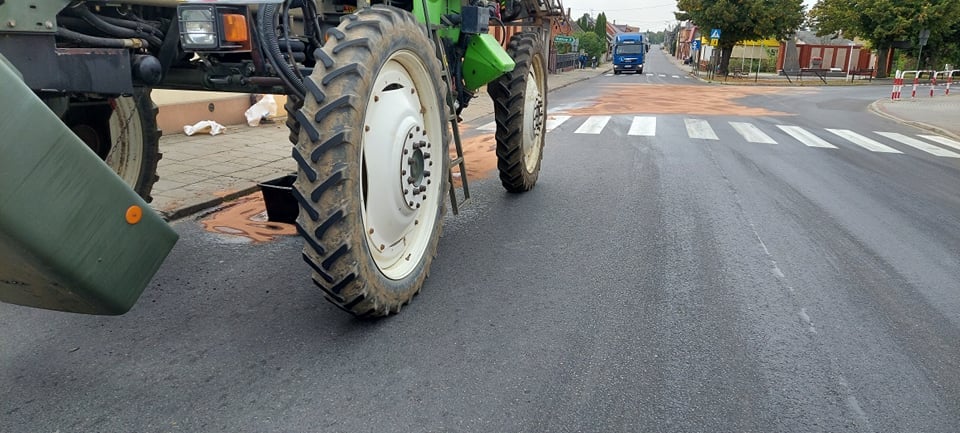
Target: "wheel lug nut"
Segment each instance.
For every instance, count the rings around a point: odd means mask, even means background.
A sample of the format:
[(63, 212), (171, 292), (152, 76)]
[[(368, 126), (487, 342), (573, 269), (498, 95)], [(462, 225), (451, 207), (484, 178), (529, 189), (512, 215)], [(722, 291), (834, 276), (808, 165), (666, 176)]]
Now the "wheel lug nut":
[(421, 197), (425, 200), (428, 198), (426, 197), (428, 196), (424, 195)]
[(419, 188), (420, 193), (421, 192), (425, 192), (427, 188), (426, 187), (425, 185), (421, 185)]
[(425, 159), (429, 159), (430, 157), (430, 153), (428, 152), (423, 152), (423, 158)]
[(420, 208), (420, 204), (418, 202), (416, 205), (417, 210), (418, 209)]
[(431, 171), (425, 170), (424, 173), (424, 177), (429, 177), (431, 173), (429, 172)]
[(401, 173), (402, 175), (406, 175), (407, 174), (406, 170), (402, 170)]
[(409, 158), (408, 158), (407, 162), (408, 164), (412, 164), (414, 163), (414, 159), (411, 157)]
[(409, 189), (404, 189), (403, 192), (404, 196), (405, 195), (409, 193)]
[(407, 182), (410, 184), (413, 184), (415, 180), (412, 176), (411, 176), (407, 178)]
[(409, 150), (408, 149), (404, 149), (403, 152), (403, 154), (408, 154), (409, 152)]

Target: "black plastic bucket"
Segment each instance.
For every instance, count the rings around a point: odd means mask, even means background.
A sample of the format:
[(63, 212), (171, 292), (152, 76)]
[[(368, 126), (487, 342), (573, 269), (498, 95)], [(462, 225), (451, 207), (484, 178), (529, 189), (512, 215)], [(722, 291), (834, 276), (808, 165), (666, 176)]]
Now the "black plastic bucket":
[(297, 217), (299, 210), (298, 204), (292, 192), (294, 183), (296, 179), (296, 175), (289, 175), (257, 184), (260, 188), (264, 200), (267, 213), (268, 221), (294, 224)]

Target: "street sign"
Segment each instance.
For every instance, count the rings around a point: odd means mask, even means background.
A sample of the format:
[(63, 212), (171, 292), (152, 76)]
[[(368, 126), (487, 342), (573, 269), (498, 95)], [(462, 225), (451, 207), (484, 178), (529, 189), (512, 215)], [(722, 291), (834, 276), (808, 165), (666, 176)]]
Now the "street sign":
[(710, 35), (710, 39), (720, 39), (721, 33), (721, 29), (712, 29)]
[(694, 40), (693, 42), (692, 40), (691, 50), (696, 51), (700, 50), (701, 48), (701, 42), (698, 40)]
[(554, 41), (558, 43), (570, 43), (572, 44), (574, 42), (575, 38), (569, 36), (557, 35), (559, 36), (555, 36)]
[(922, 29), (919, 35), (919, 44), (921, 47), (926, 45), (928, 41), (930, 33), (930, 29)]

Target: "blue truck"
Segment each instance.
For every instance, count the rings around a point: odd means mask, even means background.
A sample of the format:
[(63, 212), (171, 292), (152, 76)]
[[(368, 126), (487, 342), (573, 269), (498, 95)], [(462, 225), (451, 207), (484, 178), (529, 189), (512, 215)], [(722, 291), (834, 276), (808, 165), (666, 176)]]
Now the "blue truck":
[(648, 49), (648, 45), (642, 33), (621, 33), (614, 36), (613, 55), (614, 74), (619, 74), (625, 71), (632, 71), (636, 73), (643, 73), (645, 54)]

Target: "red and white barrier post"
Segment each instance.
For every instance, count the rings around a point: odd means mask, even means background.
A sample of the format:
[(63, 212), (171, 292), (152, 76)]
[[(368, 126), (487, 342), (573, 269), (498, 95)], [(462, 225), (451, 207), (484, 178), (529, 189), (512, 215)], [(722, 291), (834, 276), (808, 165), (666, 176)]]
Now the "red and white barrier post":
[(917, 89), (919, 85), (919, 81), (920, 71), (917, 71), (915, 76), (914, 78), (911, 95), (911, 99), (916, 97)]
[(936, 79), (938, 72), (934, 71), (932, 71), (931, 80), (931, 85), (929, 95), (930, 97), (934, 97), (935, 90), (936, 86)]
[(895, 74), (894, 82), (892, 91), (891, 96), (891, 100), (895, 101), (900, 99), (900, 91), (902, 87), (902, 75), (903, 71), (897, 70)]

